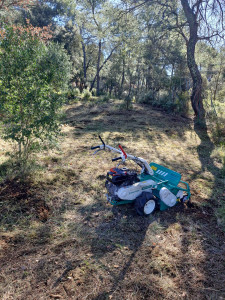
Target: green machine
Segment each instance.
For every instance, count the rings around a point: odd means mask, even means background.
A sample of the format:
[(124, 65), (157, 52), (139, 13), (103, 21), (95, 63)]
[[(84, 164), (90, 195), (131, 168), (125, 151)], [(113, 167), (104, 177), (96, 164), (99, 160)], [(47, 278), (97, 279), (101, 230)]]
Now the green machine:
[[(92, 150), (97, 149), (94, 154), (101, 150), (106, 150), (106, 149), (119, 154), (119, 157), (113, 158), (112, 161), (120, 160), (120, 163), (115, 168), (111, 168), (106, 177), (107, 179), (105, 184), (107, 191), (107, 200), (113, 205), (118, 205), (130, 203), (134, 203), (135, 209), (139, 215), (148, 215), (152, 213), (158, 208), (162, 211), (174, 206), (179, 202), (186, 202), (190, 201), (190, 197), (191, 195), (188, 183), (181, 180), (181, 174), (158, 164), (151, 162), (150, 164), (142, 158), (127, 154), (120, 144), (119, 149), (106, 145), (99, 135), (102, 145), (91, 147)], [(127, 168), (118, 168), (122, 161), (123, 165), (126, 160), (131, 160), (138, 164), (142, 169), (140, 174)]]

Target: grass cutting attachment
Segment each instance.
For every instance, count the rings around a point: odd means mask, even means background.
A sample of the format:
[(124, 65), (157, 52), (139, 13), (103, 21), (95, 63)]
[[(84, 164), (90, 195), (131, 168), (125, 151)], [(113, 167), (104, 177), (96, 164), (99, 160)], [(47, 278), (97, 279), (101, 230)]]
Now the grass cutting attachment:
[(101, 137), (99, 136), (102, 144), (91, 148), (92, 150), (97, 149), (94, 154), (101, 150), (109, 150), (119, 154), (119, 157), (113, 158), (112, 161), (121, 160), (123, 164), (127, 160), (132, 160), (142, 168), (140, 174), (127, 168), (119, 168), (120, 163), (115, 167), (110, 169), (107, 173), (107, 179), (105, 184), (107, 191), (107, 200), (113, 205), (117, 205), (130, 203), (134, 203), (136, 211), (140, 215), (149, 215), (158, 208), (162, 211), (174, 206), (179, 202), (189, 202), (191, 194), (188, 183), (181, 180), (181, 174), (155, 163), (151, 162), (150, 164), (142, 158), (127, 154), (120, 144), (118, 149), (117, 149), (105, 144)]

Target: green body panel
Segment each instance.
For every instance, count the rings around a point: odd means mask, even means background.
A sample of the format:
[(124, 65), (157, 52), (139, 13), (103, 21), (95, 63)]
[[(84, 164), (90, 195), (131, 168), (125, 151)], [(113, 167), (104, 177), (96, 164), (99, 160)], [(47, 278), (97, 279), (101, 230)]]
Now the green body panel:
[(168, 209), (169, 208), (164, 202), (160, 200), (160, 211), (163, 211)]
[(179, 183), (181, 179), (181, 174), (178, 173), (160, 165), (151, 162), (150, 165), (154, 172), (154, 177), (159, 181), (163, 181), (168, 180), (168, 182), (174, 186), (177, 186)]
[(108, 200), (108, 202), (112, 205), (120, 205), (125, 204), (132, 203), (136, 200), (118, 200), (120, 201), (112, 200)]

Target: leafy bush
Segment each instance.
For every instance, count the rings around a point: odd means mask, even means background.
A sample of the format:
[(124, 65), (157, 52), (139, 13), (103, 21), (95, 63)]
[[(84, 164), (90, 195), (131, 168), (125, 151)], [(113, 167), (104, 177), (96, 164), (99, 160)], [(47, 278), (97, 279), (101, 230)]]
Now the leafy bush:
[(80, 90), (77, 88), (70, 88), (67, 93), (67, 98), (70, 100), (75, 99), (80, 96)]
[(156, 97), (154, 91), (149, 91), (146, 93), (144, 93), (139, 96), (138, 101), (138, 102), (142, 103), (149, 104), (154, 107), (163, 109), (163, 110), (171, 112), (175, 112), (180, 113), (184, 115), (187, 115), (189, 110), (189, 96), (187, 92), (182, 92), (177, 94), (174, 99), (169, 93), (165, 92), (160, 95), (161, 96)]
[(126, 96), (126, 98), (124, 99), (127, 111), (128, 110), (133, 108), (132, 102), (132, 98), (130, 96)]
[(212, 133), (213, 139), (216, 144), (225, 145), (225, 123), (223, 118), (216, 118), (216, 119), (213, 125)]
[(82, 95), (84, 100), (88, 100), (92, 97), (92, 93), (88, 90), (90, 89), (84, 89)]
[(72, 93), (74, 97), (78, 97), (80, 95), (80, 91), (79, 88), (73, 88), (72, 91)]
[(180, 113), (184, 115), (188, 115), (189, 109), (190, 98), (188, 92), (179, 92), (175, 100), (175, 111)]
[(107, 94), (101, 96), (100, 95), (99, 100), (103, 102), (108, 102), (110, 100), (110, 96)]
[(11, 140), (17, 144), (17, 159), (25, 166), (30, 153), (32, 153), (32, 147), (37, 141), (41, 141), (52, 138), (59, 130), (59, 110), (63, 104), (64, 92), (67, 88), (67, 83), (70, 77), (70, 64), (68, 56), (61, 46), (51, 43), (46, 44), (37, 36), (28, 30), (20, 31), (6, 26), (4, 36), (1, 40), (0, 46), (1, 50), (0, 55), (0, 111), (4, 125), (3, 138)]
[(139, 103), (150, 104), (155, 100), (154, 92), (151, 89), (150, 91), (142, 93), (139, 95), (138, 100)]
[(95, 96), (97, 95), (97, 91), (96, 88), (93, 88), (92, 91), (92, 95)]

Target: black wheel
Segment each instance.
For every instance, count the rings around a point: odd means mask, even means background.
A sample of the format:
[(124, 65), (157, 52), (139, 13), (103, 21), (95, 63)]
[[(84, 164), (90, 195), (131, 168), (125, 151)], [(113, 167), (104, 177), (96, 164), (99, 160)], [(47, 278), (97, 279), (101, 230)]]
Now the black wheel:
[(143, 192), (140, 196), (136, 198), (135, 203), (135, 208), (138, 215), (142, 216), (147, 215), (145, 216), (149, 215), (155, 211), (157, 205), (156, 200), (152, 193), (148, 192)]

